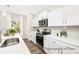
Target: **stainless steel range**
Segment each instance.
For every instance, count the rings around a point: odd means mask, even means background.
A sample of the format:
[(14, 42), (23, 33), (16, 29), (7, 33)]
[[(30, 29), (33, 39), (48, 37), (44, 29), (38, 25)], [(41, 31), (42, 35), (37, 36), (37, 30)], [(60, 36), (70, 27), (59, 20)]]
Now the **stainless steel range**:
[(36, 33), (36, 43), (42, 46), (43, 48), (43, 45), (44, 35), (39, 33)]
[(43, 49), (44, 39), (44, 35), (52, 34), (51, 33), (51, 31), (47, 31), (47, 29), (43, 29), (45, 30), (41, 32), (38, 30), (37, 29), (36, 38), (36, 43), (39, 44)]

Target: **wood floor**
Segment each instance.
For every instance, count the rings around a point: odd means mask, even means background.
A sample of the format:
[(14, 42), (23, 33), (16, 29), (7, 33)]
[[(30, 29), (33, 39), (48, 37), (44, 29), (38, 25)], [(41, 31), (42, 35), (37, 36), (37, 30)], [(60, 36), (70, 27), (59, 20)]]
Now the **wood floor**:
[(26, 40), (28, 39), (23, 39), (25, 43), (29, 49), (32, 54), (45, 54), (45, 52), (43, 50), (38, 47), (39, 46), (35, 44), (31, 41)]

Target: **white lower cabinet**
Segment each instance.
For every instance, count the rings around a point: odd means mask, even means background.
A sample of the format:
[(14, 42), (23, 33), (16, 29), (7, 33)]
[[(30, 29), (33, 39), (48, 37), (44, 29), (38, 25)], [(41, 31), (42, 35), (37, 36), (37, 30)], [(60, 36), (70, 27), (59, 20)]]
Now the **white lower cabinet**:
[(75, 47), (75, 46), (69, 44), (69, 45), (66, 46), (66, 50), (63, 50), (63, 54), (79, 54), (79, 47)]
[(30, 38), (32, 42), (36, 44), (36, 34), (35, 33), (31, 33)]
[(48, 37), (44, 38), (44, 49), (46, 53), (51, 54), (79, 54), (79, 47), (76, 46), (68, 43), (66, 42), (64, 42), (54, 38), (46, 38)]
[(59, 45), (58, 45), (56, 41), (54, 40), (48, 39), (50, 38), (45, 38), (44, 41), (44, 51), (45, 49), (46, 53), (51, 54), (61, 54), (62, 53), (60, 49), (63, 47)]

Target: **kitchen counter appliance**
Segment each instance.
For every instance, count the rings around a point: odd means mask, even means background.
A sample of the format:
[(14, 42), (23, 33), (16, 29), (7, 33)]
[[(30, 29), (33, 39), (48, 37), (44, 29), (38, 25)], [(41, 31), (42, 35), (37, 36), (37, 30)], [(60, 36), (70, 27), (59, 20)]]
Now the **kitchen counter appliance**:
[(39, 44), (43, 49), (44, 41), (44, 35), (52, 34), (51, 33), (51, 31), (47, 31), (47, 29), (43, 29), (45, 30), (41, 32), (38, 30), (37, 29), (36, 38), (36, 43)]
[(39, 20), (39, 25), (40, 27), (44, 27), (48, 26), (48, 18), (44, 18), (41, 20)]

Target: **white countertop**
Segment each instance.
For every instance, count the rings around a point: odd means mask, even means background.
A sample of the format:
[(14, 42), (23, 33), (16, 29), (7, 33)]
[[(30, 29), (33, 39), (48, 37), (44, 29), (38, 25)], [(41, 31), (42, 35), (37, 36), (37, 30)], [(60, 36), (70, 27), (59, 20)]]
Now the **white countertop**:
[[(2, 48), (1, 46), (0, 50), (0, 54), (31, 54), (28, 48), (25, 44), (20, 35), (18, 34), (17, 33), (14, 37), (18, 37), (20, 41), (20, 43), (15, 45), (9, 46)], [(6, 37), (8, 36), (4, 37), (6, 36), (1, 36), (2, 38), (2, 43), (0, 45), (7, 39), (9, 38), (13, 38), (11, 37)]]
[(57, 40), (61, 40), (60, 41), (68, 43), (79, 47), (79, 39), (67, 38), (63, 37), (59, 37), (52, 35), (45, 35), (46, 38), (53, 39), (53, 38)]

